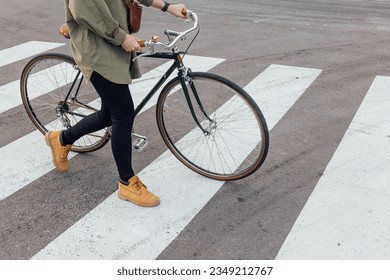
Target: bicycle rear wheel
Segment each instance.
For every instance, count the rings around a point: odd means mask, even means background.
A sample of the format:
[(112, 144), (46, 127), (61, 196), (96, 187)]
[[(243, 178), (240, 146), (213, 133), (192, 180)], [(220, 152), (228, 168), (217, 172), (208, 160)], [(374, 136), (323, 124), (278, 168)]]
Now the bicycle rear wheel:
[[(95, 112), (100, 109), (101, 103), (98, 95), (91, 84), (84, 84), (81, 73), (74, 61), (70, 56), (59, 54), (43, 54), (35, 57), (27, 63), (22, 73), (20, 86), (22, 99), (24, 107), (30, 119), (40, 132), (44, 134), (48, 131), (68, 129), (73, 126), (85, 116)], [(109, 141), (110, 135), (106, 128), (97, 132), (86, 135), (76, 141), (72, 147), (72, 151), (79, 152), (89, 152), (97, 150), (104, 146)]]
[[(244, 178), (255, 172), (261, 166), (265, 159), (268, 151), (269, 139), (268, 129), (262, 113), (251, 97), (240, 87), (234, 83), (215, 74), (195, 72), (189, 73), (184, 86), (188, 89), (190, 102), (186, 98), (182, 84), (178, 77), (174, 79), (165, 86), (159, 97), (156, 114), (159, 131), (165, 143), (170, 150), (181, 162), (194, 171), (202, 175), (213, 179), (230, 181)], [(203, 130), (198, 126), (190, 110), (189, 103), (193, 106), (196, 117)]]

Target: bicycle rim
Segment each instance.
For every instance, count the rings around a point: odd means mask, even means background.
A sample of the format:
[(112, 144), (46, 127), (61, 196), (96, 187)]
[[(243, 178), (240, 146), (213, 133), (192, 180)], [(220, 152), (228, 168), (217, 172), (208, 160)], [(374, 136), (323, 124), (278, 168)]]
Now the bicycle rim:
[[(216, 180), (237, 180), (248, 176), (257, 170), (265, 160), (268, 150), (269, 139), (267, 125), (259, 108), (246, 92), (240, 87), (225, 78), (209, 73), (189, 73), (190, 80), (186, 82), (186, 88), (190, 90), (190, 97), (194, 112), (201, 125), (208, 133), (206, 134), (197, 125), (190, 111), (189, 106), (179, 79), (172, 80), (162, 91), (157, 106), (157, 122), (162, 137), (167, 146), (176, 157), (189, 168), (202, 175)], [(195, 89), (198, 94), (201, 106), (196, 99), (192, 89)]]
[[(44, 54), (34, 58), (27, 64), (22, 73), (21, 82), (21, 94), (24, 106), (29, 117), (40, 132), (44, 134), (48, 131), (63, 130), (68, 129), (80, 121), (83, 117), (75, 114), (79, 114), (86, 116), (99, 110), (101, 103), (98, 95), (91, 84), (87, 84), (81, 81), (81, 75), (77, 66), (72, 58), (66, 55), (58, 54)], [(109, 134), (106, 128), (105, 129), (86, 135), (77, 140), (72, 146), (72, 151), (79, 152), (89, 152), (97, 150), (106, 144), (109, 139)], [(72, 91), (68, 98), (67, 97), (69, 91)], [(66, 109), (61, 111), (60, 107)]]

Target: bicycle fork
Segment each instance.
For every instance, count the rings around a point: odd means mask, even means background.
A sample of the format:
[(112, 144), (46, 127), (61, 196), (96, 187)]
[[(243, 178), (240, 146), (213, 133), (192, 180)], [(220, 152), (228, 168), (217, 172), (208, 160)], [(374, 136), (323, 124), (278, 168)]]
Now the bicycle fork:
[[(189, 109), (194, 120), (197, 125), (201, 130), (204, 134), (206, 136), (210, 135), (213, 130), (216, 129), (217, 125), (216, 121), (210, 118), (205, 109), (200, 99), (194, 82), (192, 78), (187, 75), (182, 74), (180, 77), (180, 82), (182, 86), (185, 97), (189, 107)], [(192, 94), (198, 106), (198, 107), (202, 113), (209, 122), (209, 123), (208, 127), (204, 127), (200, 122), (196, 114), (194, 109), (193, 102), (191, 99), (190, 93), (188, 89), (186, 81), (187, 82), (188, 82)]]
[[(210, 118), (207, 113), (203, 106), (196, 88), (195, 84), (191, 78), (187, 75), (181, 75), (180, 80), (186, 100), (188, 104), (191, 114), (194, 120), (197, 125), (206, 136), (211, 135), (212, 131), (216, 128), (217, 124), (216, 121)], [(133, 130), (132, 137), (132, 144), (135, 151), (140, 152), (148, 145), (147, 137), (134, 133)], [(199, 108), (199, 109), (208, 121), (208, 127), (203, 126), (196, 115), (193, 103), (191, 99), (191, 92)], [(186, 86), (188, 81), (189, 88)]]

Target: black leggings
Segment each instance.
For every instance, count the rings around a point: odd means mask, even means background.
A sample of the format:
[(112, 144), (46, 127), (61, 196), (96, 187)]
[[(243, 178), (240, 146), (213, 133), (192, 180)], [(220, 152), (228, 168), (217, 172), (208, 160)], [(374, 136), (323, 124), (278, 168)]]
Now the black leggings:
[(134, 119), (134, 104), (127, 84), (116, 84), (109, 81), (96, 72), (94, 72), (91, 78), (91, 82), (102, 100), (101, 110), (86, 117), (68, 130), (64, 130), (61, 135), (61, 139), (62, 145), (72, 144), (78, 139), (85, 135), (107, 127), (112, 126), (112, 137), (111, 142), (112, 150), (121, 181), (127, 182), (134, 174), (132, 167), (132, 145), (131, 136)]

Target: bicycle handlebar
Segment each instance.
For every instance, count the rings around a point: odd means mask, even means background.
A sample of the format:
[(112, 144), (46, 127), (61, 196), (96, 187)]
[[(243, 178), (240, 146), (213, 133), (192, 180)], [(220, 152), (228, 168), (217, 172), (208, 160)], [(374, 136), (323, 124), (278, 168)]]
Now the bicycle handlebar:
[(141, 47), (152, 47), (156, 45), (161, 46), (167, 49), (171, 49), (176, 46), (176, 45), (183, 37), (197, 29), (199, 25), (198, 22), (198, 18), (196, 14), (192, 11), (183, 9), (182, 14), (188, 18), (190, 18), (194, 23), (192, 27), (184, 31), (180, 32), (175, 31), (171, 30), (165, 30), (164, 33), (168, 36), (170, 36), (177, 37), (168, 44), (164, 43), (158, 41), (158, 37), (157, 36), (153, 36), (151, 40), (142, 40), (138, 41)]

